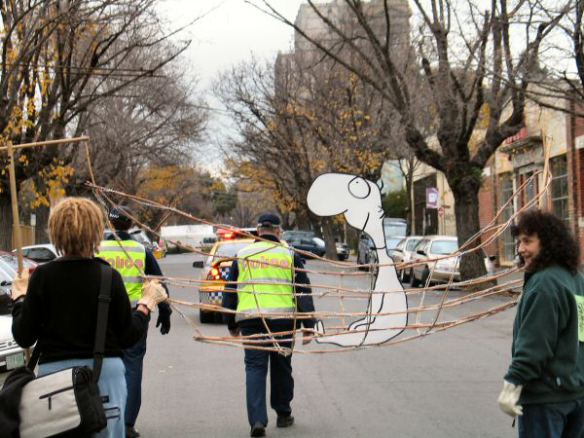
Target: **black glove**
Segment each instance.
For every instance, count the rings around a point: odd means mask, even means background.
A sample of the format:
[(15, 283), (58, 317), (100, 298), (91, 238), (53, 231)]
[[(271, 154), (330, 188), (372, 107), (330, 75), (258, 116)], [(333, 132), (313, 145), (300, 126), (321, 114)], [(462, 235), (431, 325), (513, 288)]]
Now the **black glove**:
[(157, 329), (160, 325), (160, 334), (164, 335), (169, 333), (171, 325), (170, 320), (170, 315), (172, 314), (172, 310), (168, 303), (162, 303), (158, 304), (158, 317), (156, 325)]

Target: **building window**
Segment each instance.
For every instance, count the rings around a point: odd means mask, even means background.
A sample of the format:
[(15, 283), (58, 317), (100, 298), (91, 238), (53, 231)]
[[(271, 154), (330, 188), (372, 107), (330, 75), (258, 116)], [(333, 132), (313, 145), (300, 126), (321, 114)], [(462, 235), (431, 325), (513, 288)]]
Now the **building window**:
[[(504, 204), (512, 198), (514, 190), (513, 189), (513, 176), (510, 172), (499, 175), (501, 191), (500, 202), (499, 208), (502, 208)], [(515, 240), (512, 235), (509, 227), (503, 232), (503, 248), (502, 261), (511, 262), (514, 260), (516, 251), (515, 250)], [(504, 224), (506, 222), (512, 217), (514, 210), (513, 202), (512, 201), (507, 204), (502, 212), (501, 219)]]
[(553, 212), (564, 221), (569, 222), (568, 197), (568, 176), (567, 159), (566, 154), (550, 159), (550, 170), (552, 174), (551, 193)]
[[(525, 207), (529, 202), (534, 200), (538, 193), (538, 183), (537, 178), (533, 177), (535, 171), (530, 171), (520, 170), (518, 176), (518, 187), (521, 187), (527, 182), (520, 194), (518, 200), (519, 208)], [(537, 208), (537, 203), (531, 205), (530, 209)]]

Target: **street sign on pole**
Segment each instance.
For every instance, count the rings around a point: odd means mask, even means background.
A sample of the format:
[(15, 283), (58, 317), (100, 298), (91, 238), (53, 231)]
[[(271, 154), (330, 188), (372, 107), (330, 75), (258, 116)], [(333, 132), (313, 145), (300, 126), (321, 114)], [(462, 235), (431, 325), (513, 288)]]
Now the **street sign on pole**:
[(427, 187), (426, 190), (426, 208), (429, 209), (437, 209), (439, 206), (439, 192), (437, 188), (433, 187)]

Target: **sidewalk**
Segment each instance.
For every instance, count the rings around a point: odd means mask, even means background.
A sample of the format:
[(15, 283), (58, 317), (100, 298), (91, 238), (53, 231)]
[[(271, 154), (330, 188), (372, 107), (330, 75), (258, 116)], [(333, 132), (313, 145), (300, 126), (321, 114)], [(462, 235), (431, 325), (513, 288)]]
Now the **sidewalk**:
[[(524, 271), (517, 271), (507, 275), (497, 278), (497, 284), (500, 285), (505, 283), (514, 281), (519, 280), (523, 280), (524, 275)], [(500, 267), (495, 270), (495, 273), (498, 275), (510, 269), (506, 267)], [(523, 283), (522, 281), (517, 285), (513, 287), (519, 291), (523, 288)]]

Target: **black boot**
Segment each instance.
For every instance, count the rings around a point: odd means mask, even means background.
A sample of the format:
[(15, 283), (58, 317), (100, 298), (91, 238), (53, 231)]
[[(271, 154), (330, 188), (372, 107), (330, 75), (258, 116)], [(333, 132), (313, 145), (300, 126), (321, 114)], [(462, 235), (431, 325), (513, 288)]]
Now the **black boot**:
[(261, 437), (265, 436), (265, 427), (262, 423), (258, 422), (256, 422), (252, 427), (250, 432), (250, 436), (253, 437)]
[(140, 433), (132, 426), (126, 426), (126, 438), (136, 438), (140, 437)]
[(278, 415), (277, 420), (277, 427), (282, 428), (291, 427), (294, 423), (294, 418), (292, 415), (288, 414), (289, 415)]

